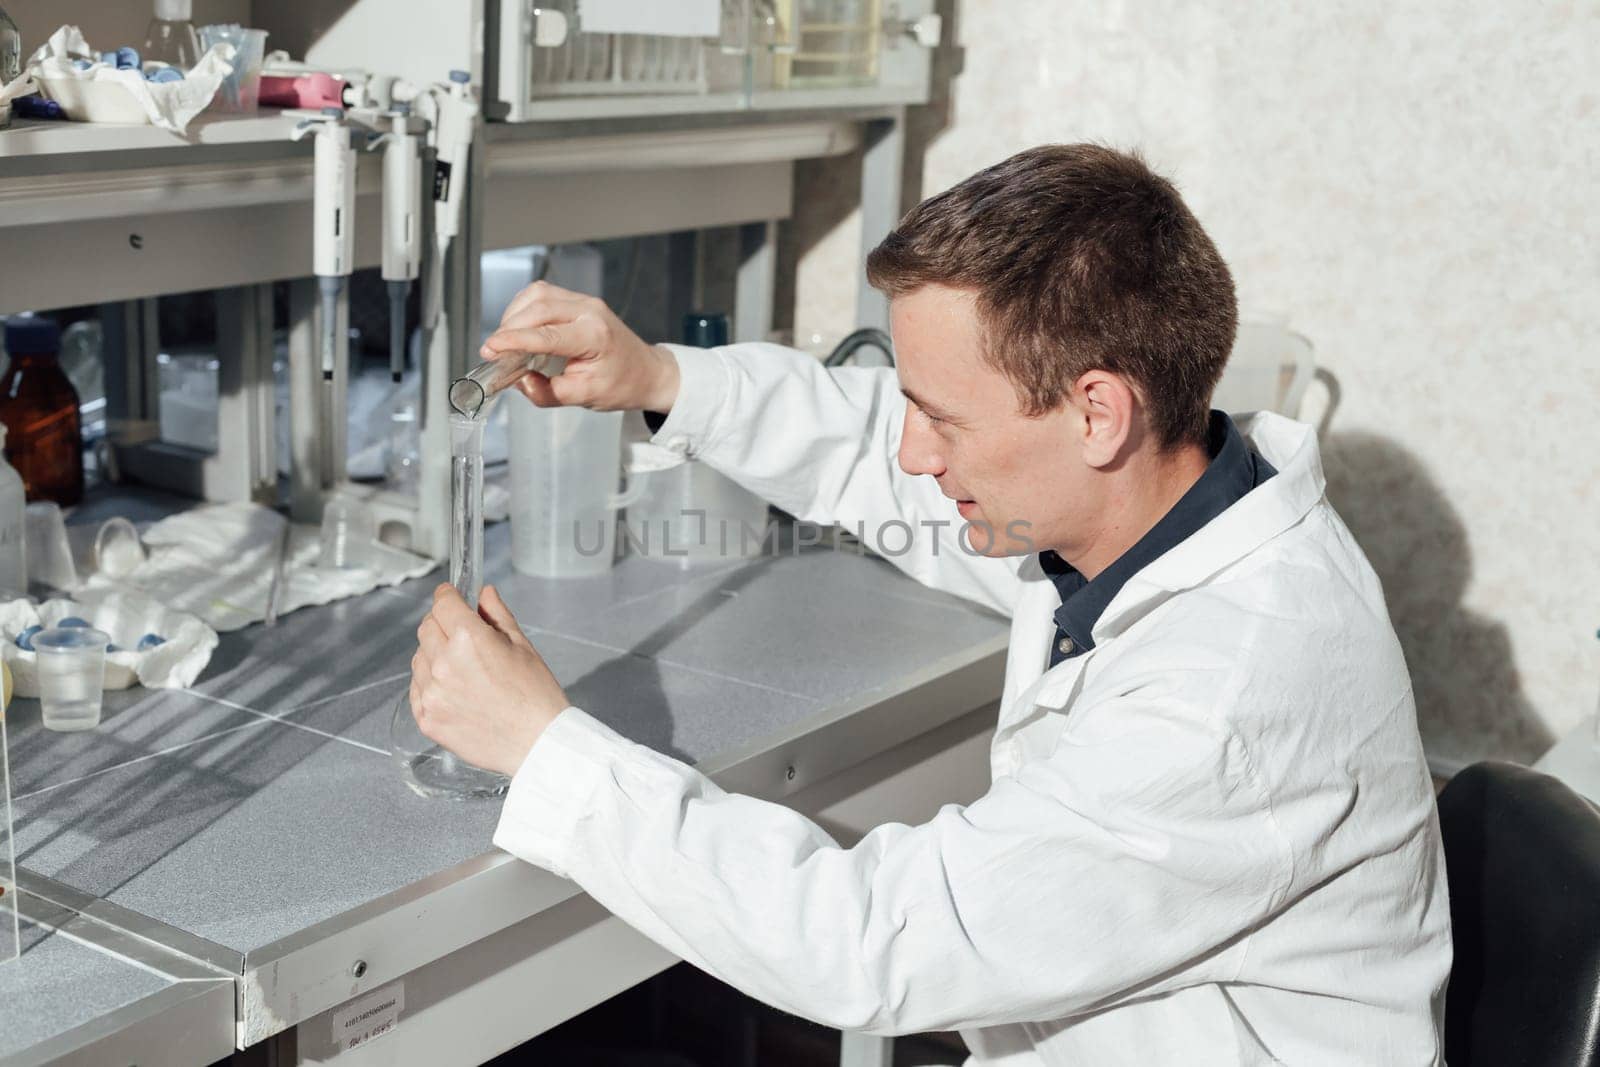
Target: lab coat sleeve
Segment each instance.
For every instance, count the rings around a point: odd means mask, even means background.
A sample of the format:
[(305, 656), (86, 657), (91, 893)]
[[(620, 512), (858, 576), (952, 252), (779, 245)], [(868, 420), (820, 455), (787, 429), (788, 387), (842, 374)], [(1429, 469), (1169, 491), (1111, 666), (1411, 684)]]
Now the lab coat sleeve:
[(879, 826), (852, 848), (841, 847), (813, 822), (782, 805), (724, 792), (692, 768), (626, 740), (575, 707), (564, 711), (537, 742), (512, 784), (494, 842), (519, 857), (569, 877), (624, 921), (680, 957), (768, 1004), (832, 1027), (890, 1034), (1050, 1019), (1204, 981), (1229, 981), (1242, 963), (1241, 938), (1277, 905), (1289, 878), (1289, 856), (1238, 744), (1197, 716), (1130, 700), (1117, 719), (1122, 737), (1063, 744), (1050, 759), (1027, 764), (968, 807), (947, 806), (926, 824)]
[(769, 344), (742, 344), (707, 350), (669, 345), (681, 371), (678, 400), (652, 440), (701, 460), (802, 521), (838, 525), (862, 538), (870, 548), (921, 582), (1010, 615), (1019, 586), (1016, 569), (1029, 547), (1024, 530), (994, 532), (997, 542), (1016, 545), (1020, 556), (996, 559), (977, 555), (960, 536), (965, 522), (931, 477), (906, 475), (896, 462), (906, 402), (891, 368), (825, 368), (807, 354)]

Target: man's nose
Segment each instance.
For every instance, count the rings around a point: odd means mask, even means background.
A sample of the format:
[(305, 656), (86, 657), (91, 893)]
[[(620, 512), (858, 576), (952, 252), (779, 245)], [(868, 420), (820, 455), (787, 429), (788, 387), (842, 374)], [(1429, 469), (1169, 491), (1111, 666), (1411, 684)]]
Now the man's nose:
[(945, 467), (937, 435), (922, 425), (914, 410), (908, 407), (903, 423), (902, 438), (898, 453), (898, 464), (907, 475), (931, 475), (937, 478), (945, 473)]

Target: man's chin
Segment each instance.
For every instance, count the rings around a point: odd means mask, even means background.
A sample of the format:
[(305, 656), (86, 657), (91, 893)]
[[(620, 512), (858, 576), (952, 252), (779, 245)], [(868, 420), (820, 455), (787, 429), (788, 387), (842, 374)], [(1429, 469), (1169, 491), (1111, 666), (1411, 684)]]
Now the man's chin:
[(979, 514), (967, 520), (961, 534), (970, 555), (991, 558), (1006, 558), (1033, 554), (1037, 549), (1027, 534), (1028, 523), (1017, 521), (995, 526)]

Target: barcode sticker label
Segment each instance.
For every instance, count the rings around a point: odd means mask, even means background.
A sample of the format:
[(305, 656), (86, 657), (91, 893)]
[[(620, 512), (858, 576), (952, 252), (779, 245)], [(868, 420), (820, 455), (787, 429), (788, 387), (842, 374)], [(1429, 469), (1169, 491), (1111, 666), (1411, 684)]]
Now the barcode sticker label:
[(396, 982), (380, 988), (334, 1011), (332, 1022), (334, 1043), (343, 1051), (352, 1050), (393, 1030), (404, 1008), (404, 993), (403, 982)]

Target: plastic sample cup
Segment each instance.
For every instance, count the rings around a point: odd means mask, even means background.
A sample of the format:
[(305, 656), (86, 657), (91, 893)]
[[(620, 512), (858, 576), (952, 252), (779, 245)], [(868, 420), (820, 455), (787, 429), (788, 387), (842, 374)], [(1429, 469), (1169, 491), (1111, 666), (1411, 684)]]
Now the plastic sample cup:
[(109, 578), (118, 579), (126, 577), (146, 561), (146, 553), (137, 530), (131, 521), (123, 517), (113, 517), (102, 524), (96, 536), (95, 547), (96, 566), (99, 573)]
[(65, 732), (88, 730), (98, 726), (101, 718), (106, 648), (111, 639), (104, 631), (86, 627), (55, 627), (36, 634), (33, 639), (43, 724), (48, 729)]
[(208, 51), (217, 43), (225, 42), (234, 46), (233, 72), (223, 80), (212, 103), (212, 110), (223, 112), (251, 114), (256, 113), (267, 31), (230, 24), (202, 26), (199, 31), (200, 43), (203, 50)]
[(365, 502), (341, 495), (337, 495), (325, 505), (320, 532), (320, 567), (335, 569), (351, 569), (369, 566), (371, 562), (371, 547), (377, 536), (377, 526), (374, 511)]

